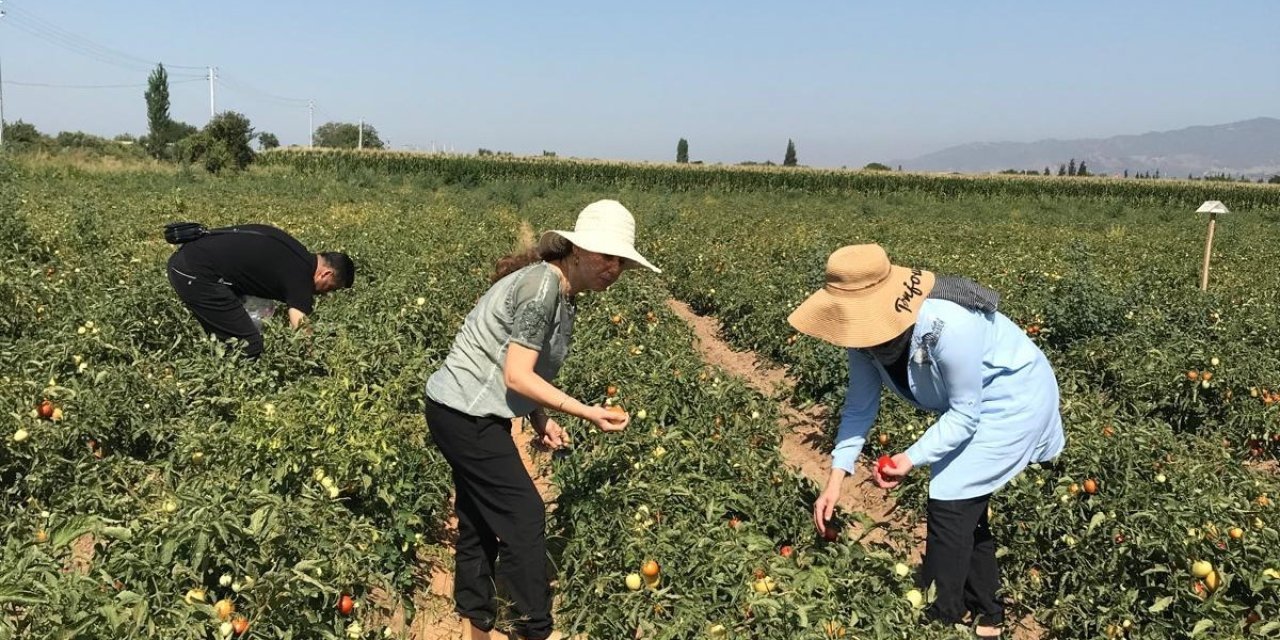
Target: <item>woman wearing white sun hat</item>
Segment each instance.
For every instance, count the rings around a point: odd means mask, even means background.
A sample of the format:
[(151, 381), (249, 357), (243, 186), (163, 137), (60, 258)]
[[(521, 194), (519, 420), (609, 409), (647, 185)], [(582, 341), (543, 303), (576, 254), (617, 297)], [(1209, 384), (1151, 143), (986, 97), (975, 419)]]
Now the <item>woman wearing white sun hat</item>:
[(825, 286), (806, 300), (788, 319), (798, 331), (848, 349), (849, 381), (827, 486), (814, 504), (814, 525), (823, 532), (878, 411), (882, 387), (887, 387), (915, 407), (942, 415), (912, 446), (872, 472), (878, 486), (895, 487), (914, 466), (930, 465), (926, 547), (918, 582), (921, 589), (936, 586), (936, 598), (926, 614), (944, 623), (960, 623), (966, 611), (972, 614), (978, 637), (999, 638), (1004, 609), (997, 596), (1001, 581), (987, 515), (990, 496), (1031, 463), (1051, 461), (1064, 449), (1057, 380), (1046, 357), (1018, 326), (996, 310), (999, 295), (966, 279), (941, 277), (927, 271), (892, 265), (880, 245), (845, 246), (828, 257)]
[(634, 248), (635, 224), (632, 214), (616, 200), (599, 200), (581, 210), (573, 231), (545, 231), (535, 248), (499, 259), (492, 285), (467, 316), (443, 364), (426, 382), (426, 418), (430, 433), (452, 469), (456, 491), (455, 508), (459, 522), (456, 548), (455, 597), (457, 612), (469, 621), (471, 639), (488, 638), (495, 621), (495, 579), (504, 580), (520, 618), (515, 628), (521, 639), (538, 640), (552, 637), (551, 592), (546, 566), (545, 506), (521, 462), (511, 434), (513, 417), (528, 416), (542, 445), (555, 449), (565, 444), (564, 430), (545, 413), (548, 408), (586, 420), (605, 431), (621, 431), (628, 425), (629, 417), (579, 401), (552, 384), (568, 353), (574, 325), (575, 296), (582, 291), (604, 291), (628, 268), (641, 267), (660, 272)]

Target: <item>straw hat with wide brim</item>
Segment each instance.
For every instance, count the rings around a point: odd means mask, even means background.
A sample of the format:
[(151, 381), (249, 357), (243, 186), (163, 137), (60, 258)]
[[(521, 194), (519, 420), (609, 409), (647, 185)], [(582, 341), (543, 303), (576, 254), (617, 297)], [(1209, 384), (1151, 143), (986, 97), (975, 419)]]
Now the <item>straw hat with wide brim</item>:
[(561, 236), (577, 247), (593, 252), (620, 257), (627, 261), (628, 266), (642, 266), (660, 274), (660, 269), (653, 265), (634, 248), (635, 232), (635, 220), (631, 213), (620, 203), (614, 200), (600, 200), (590, 204), (581, 211), (572, 231), (556, 230), (548, 231), (543, 234), (541, 241), (545, 243), (548, 235), (553, 234)]
[(934, 286), (935, 276), (932, 272), (892, 265), (884, 249), (875, 243), (842, 247), (829, 256), (826, 268), (826, 285), (802, 303), (788, 318), (789, 323), (800, 332), (845, 348), (865, 348), (882, 344), (898, 336), (915, 323), (922, 303)]

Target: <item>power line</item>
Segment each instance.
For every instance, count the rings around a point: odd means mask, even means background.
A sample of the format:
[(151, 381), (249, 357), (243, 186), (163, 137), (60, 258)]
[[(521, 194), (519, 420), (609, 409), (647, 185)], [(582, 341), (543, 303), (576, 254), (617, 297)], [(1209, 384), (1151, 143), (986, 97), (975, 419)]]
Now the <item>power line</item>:
[[(88, 38), (63, 29), (57, 25), (41, 18), (37, 15), (20, 7), (15, 7), (16, 15), (21, 16), (23, 20), (61, 39), (108, 55), (112, 55), (152, 66), (160, 61), (144, 59), (99, 43)], [(185, 65), (167, 64), (168, 68), (199, 70), (205, 67), (197, 65)]]
[(94, 60), (101, 63), (137, 72), (146, 70), (150, 65), (141, 65), (137, 63), (125, 62), (118, 59), (103, 55), (93, 50), (71, 42), (60, 40), (56, 37), (20, 22), (17, 18), (6, 22), (12, 27), (63, 49)]
[(334, 117), (334, 116), (325, 110), (317, 106), (315, 109), (316, 111), (329, 120), (335, 122), (339, 121), (339, 118)]
[(302, 107), (307, 105), (309, 100), (276, 95), (259, 89), (233, 76), (228, 76), (225, 72), (221, 72), (218, 77), (222, 86), (236, 92), (245, 94), (262, 100), (269, 101), (288, 106)]
[[(9, 5), (9, 16), (11, 20), (6, 22), (18, 29), (61, 48), (107, 64), (136, 71), (148, 71), (160, 61), (147, 60), (98, 43), (92, 40), (65, 30), (20, 7)], [(199, 66), (168, 64), (167, 67), (175, 69), (204, 69)]]
[[(166, 69), (200, 71), (200, 75), (189, 73), (169, 73), (170, 84), (204, 81), (210, 81), (210, 97), (212, 110), (215, 85), (219, 85), (238, 94), (278, 106), (297, 108), (308, 108), (309, 112), (317, 111), (330, 120), (337, 121), (331, 114), (315, 106), (312, 100), (279, 95), (258, 88), (248, 82), (204, 65), (181, 65), (149, 60), (103, 44), (67, 30), (21, 7), (13, 6), (13, 0), (9, 0), (6, 6), (9, 19), (0, 23), (11, 25), (18, 30), (60, 48), (101, 63), (137, 72), (151, 72), (157, 64), (164, 64)], [(8, 81), (0, 83), (0, 87), (7, 85), (38, 88), (88, 90), (131, 89), (147, 87), (150, 84), (72, 84)]]
[[(73, 89), (107, 89), (130, 88), (142, 88), (150, 86), (146, 83), (124, 84), (101, 84), (97, 85), (45, 83), (4, 80), (3, 85), (46, 88)], [(200, 81), (204, 81), (204, 78), (194, 78), (169, 82), (172, 84), (179, 84)]]

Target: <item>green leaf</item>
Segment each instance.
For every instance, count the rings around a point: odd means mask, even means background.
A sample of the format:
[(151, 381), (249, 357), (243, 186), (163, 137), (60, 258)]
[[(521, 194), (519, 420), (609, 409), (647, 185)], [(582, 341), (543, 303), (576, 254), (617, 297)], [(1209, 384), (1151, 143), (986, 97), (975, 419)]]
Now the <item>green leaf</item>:
[(1167, 609), (1174, 599), (1172, 596), (1167, 596), (1157, 600), (1148, 610), (1149, 613), (1159, 613)]
[(66, 546), (79, 537), (91, 531), (101, 523), (101, 519), (94, 516), (77, 516), (68, 521), (68, 522), (51, 533), (50, 538), (52, 546), (56, 548)]
[(249, 533), (254, 536), (259, 536), (270, 514), (270, 506), (263, 506), (254, 512), (251, 518), (249, 528)]
[(46, 603), (45, 599), (36, 597), (11, 586), (0, 586), (0, 604), (36, 605)]
[(1095, 529), (1095, 528), (1105, 522), (1106, 518), (1106, 514), (1103, 512), (1097, 512), (1091, 517), (1087, 531), (1091, 534)]
[(1191, 632), (1190, 637), (1196, 637), (1205, 631), (1214, 626), (1214, 621), (1209, 619), (1202, 619), (1196, 623)]

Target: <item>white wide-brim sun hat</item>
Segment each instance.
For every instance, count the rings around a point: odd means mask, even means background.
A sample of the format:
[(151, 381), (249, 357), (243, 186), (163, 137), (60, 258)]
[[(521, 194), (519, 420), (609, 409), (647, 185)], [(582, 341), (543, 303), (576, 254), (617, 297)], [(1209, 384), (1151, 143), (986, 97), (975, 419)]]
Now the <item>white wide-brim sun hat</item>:
[(631, 264), (645, 267), (657, 273), (661, 273), (660, 269), (651, 263), (635, 249), (635, 221), (633, 215), (618, 201), (605, 199), (594, 202), (585, 207), (579, 214), (573, 231), (551, 230), (543, 234), (544, 241), (549, 233), (559, 235), (581, 249), (622, 258)]

